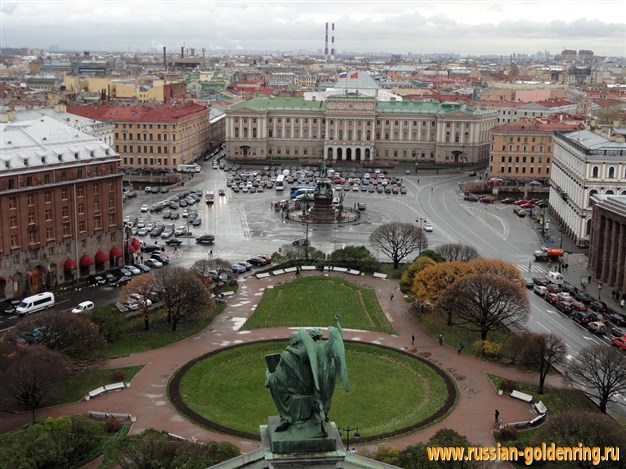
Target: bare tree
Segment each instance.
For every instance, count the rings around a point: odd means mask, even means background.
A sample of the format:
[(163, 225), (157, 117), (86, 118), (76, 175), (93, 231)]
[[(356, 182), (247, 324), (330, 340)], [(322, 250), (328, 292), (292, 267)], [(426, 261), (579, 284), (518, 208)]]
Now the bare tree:
[(410, 223), (404, 223), (395, 222), (382, 225), (373, 231), (369, 238), (369, 242), (375, 249), (380, 251), (392, 260), (394, 268), (398, 268), (400, 261), (413, 251), (418, 250), (420, 251), (428, 247), (428, 240), (422, 229)]
[(45, 398), (49, 395), (63, 392), (65, 384), (69, 371), (70, 362), (64, 354), (42, 345), (33, 345), (27, 346), (3, 344), (0, 347), (0, 378), (3, 384), (0, 388), (0, 392), (23, 408), (32, 411), (33, 423), (36, 419), (36, 409), (40, 407)]
[(536, 370), (539, 374), (539, 384), (538, 393), (543, 395), (545, 379), (550, 370), (555, 368), (555, 366), (563, 363), (567, 352), (566, 346), (562, 339), (554, 334), (541, 334), (526, 332), (520, 337), (521, 349), (518, 355), (518, 359), (520, 363)]
[(441, 245), (434, 249), (438, 253), (447, 261), (457, 261), (468, 262), (479, 257), (480, 257), (476, 249), (472, 246), (455, 243), (451, 243), (447, 244)]
[(154, 285), (161, 301), (166, 309), (172, 325), (172, 331), (175, 331), (178, 323), (182, 318), (189, 318), (194, 316), (206, 309), (214, 306), (209, 290), (196, 273), (184, 268), (178, 267), (171, 267), (158, 271), (155, 275)]
[(504, 329), (516, 322), (523, 322), (527, 320), (529, 313), (529, 305), (526, 291), (522, 286), (504, 278), (491, 274), (477, 274), (461, 278), (444, 291), (442, 301), (455, 308), (456, 317), (460, 320), (459, 324), (464, 325), (470, 330), (480, 331), (482, 340), (486, 340), (488, 333), (493, 330)]
[(130, 282), (123, 286), (120, 296), (122, 297), (122, 301), (128, 301), (132, 294), (132, 300), (138, 304), (139, 308), (143, 315), (144, 319), (144, 326), (145, 330), (149, 330), (150, 307), (151, 307), (152, 301), (149, 297), (155, 292), (155, 278), (154, 274), (150, 273), (133, 278)]
[(214, 271), (217, 275), (216, 283), (218, 283), (220, 278), (227, 277), (231, 274), (230, 263), (227, 261), (220, 258), (214, 258), (210, 259), (201, 259), (197, 261), (192, 265), (191, 269), (203, 278), (213, 278), (210, 273)]
[(68, 311), (46, 314), (34, 320), (20, 322), (16, 327), (18, 333), (32, 334), (35, 330), (37, 335), (33, 335), (33, 340), (37, 343), (65, 354), (77, 365), (84, 366), (97, 364), (106, 358), (106, 340), (100, 333), (97, 325), (89, 316), (82, 314), (74, 314)]
[(613, 347), (607, 347), (604, 343), (584, 348), (579, 354), (578, 358), (571, 363), (568, 369), (568, 377), (575, 383), (584, 387), (585, 392), (598, 399), (601, 412), (606, 413), (607, 405), (616, 394), (624, 394), (626, 390), (626, 360), (621, 351)]

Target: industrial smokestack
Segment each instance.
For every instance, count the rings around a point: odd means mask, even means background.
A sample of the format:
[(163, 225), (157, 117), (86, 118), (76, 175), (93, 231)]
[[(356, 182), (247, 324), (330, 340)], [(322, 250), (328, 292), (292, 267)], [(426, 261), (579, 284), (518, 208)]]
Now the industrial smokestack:
[(325, 27), (325, 43), (324, 56), (327, 63), (329, 58), (328, 56), (329, 52), (328, 47), (328, 22), (326, 22)]
[(163, 65), (165, 70), (167, 70), (167, 66), (166, 51), (166, 46), (163, 46)]
[(332, 25), (332, 29), (331, 27), (332, 32), (331, 45), (331, 61), (334, 61), (335, 59), (335, 38), (334, 34), (335, 30), (335, 26), (333, 22)]
[(184, 46), (181, 46), (181, 59), (184, 58), (185, 54), (184, 53)]

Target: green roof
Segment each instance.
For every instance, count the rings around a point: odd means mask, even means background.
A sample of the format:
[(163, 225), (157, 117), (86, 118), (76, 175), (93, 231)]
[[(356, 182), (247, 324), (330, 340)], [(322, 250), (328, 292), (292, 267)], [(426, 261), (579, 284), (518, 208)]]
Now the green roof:
[(323, 110), (325, 107), (325, 102), (321, 101), (308, 101), (303, 98), (297, 97), (275, 97), (258, 97), (235, 105), (231, 107), (231, 110), (249, 109), (257, 111), (270, 110)]

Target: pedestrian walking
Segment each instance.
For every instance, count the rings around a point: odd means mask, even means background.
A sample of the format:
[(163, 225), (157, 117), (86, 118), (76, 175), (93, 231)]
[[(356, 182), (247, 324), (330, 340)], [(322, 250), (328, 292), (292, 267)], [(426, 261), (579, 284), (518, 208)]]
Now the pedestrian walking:
[(431, 187), (431, 193), (435, 190), (433, 189), (435, 188)]
[(413, 333), (412, 338), (412, 345), (416, 344), (415, 343), (415, 337)]
[(209, 258), (213, 258), (213, 254), (212, 249), (210, 249), (208, 255), (209, 253)]
[(393, 291), (391, 292), (390, 293), (390, 300), (392, 301), (394, 297), (394, 295)]
[(528, 267), (528, 271), (531, 272), (532, 270), (532, 261), (529, 261)]
[(495, 412), (495, 422), (498, 423), (499, 419), (499, 417), (500, 413), (498, 409), (496, 409)]
[(174, 248), (174, 252), (177, 252), (177, 247), (175, 244)]
[(612, 290), (612, 297), (615, 301), (616, 295), (616, 290), (614, 290), (616, 289)]
[(624, 307), (626, 303), (626, 299), (622, 298), (620, 302), (620, 308), (623, 309), (624, 309)]
[(441, 333), (438, 338), (439, 342), (439, 345), (442, 345), (443, 343), (443, 336)]
[(419, 186), (419, 179), (417, 179), (417, 183)]
[(458, 349), (458, 355), (460, 355), (464, 349), (464, 345), (461, 343)]

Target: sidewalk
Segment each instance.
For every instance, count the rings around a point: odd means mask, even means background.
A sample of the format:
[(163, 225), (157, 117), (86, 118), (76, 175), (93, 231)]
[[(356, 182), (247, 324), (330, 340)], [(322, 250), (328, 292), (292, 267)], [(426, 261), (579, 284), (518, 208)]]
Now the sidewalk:
[[(256, 449), (260, 444), (227, 435), (214, 433), (195, 424), (177, 413), (169, 404), (166, 394), (166, 385), (173, 372), (188, 361), (203, 354), (229, 345), (275, 338), (287, 339), (291, 330), (284, 328), (243, 331), (237, 330), (255, 309), (264, 289), (294, 279), (293, 274), (259, 280), (251, 276), (243, 280), (237, 294), (227, 300), (229, 307), (206, 329), (197, 335), (162, 348), (111, 360), (107, 363), (107, 368), (140, 364), (146, 364), (133, 380), (131, 388), (86, 401), (38, 410), (38, 417), (84, 414), (91, 411), (131, 413), (137, 419), (131, 431), (136, 434), (150, 427), (201, 441), (211, 440), (228, 441), (238, 446), (244, 454)], [(345, 330), (345, 339), (383, 345), (417, 354), (432, 361), (452, 375), (458, 385), (459, 397), (457, 406), (440, 422), (424, 430), (383, 444), (400, 448), (426, 441), (440, 429), (451, 428), (467, 437), (472, 444), (493, 446), (492, 434), (495, 408), (499, 410), (501, 419), (506, 422), (529, 420), (535, 416), (529, 404), (506, 396), (499, 396), (485, 374), (488, 373), (533, 384), (538, 382), (537, 374), (525, 372), (457, 353), (457, 348), (438, 344), (407, 311), (408, 305), (398, 292), (392, 301), (389, 293), (395, 290), (397, 282), (365, 276), (356, 278), (347, 274), (331, 273), (373, 288), (386, 315), (397, 331), (398, 335), (352, 330)], [(30, 422), (30, 413), (15, 414), (1, 413), (0, 431), (4, 432)], [(560, 377), (549, 376), (546, 385), (559, 387), (564, 385)], [(324, 275), (316, 271), (306, 271), (302, 275)], [(362, 435), (367, 435), (367, 428), (360, 428)], [(415, 346), (411, 345), (411, 336), (415, 335)], [(371, 444), (368, 448), (375, 449), (379, 444)], [(354, 424), (359, 424), (357, 415)]]

